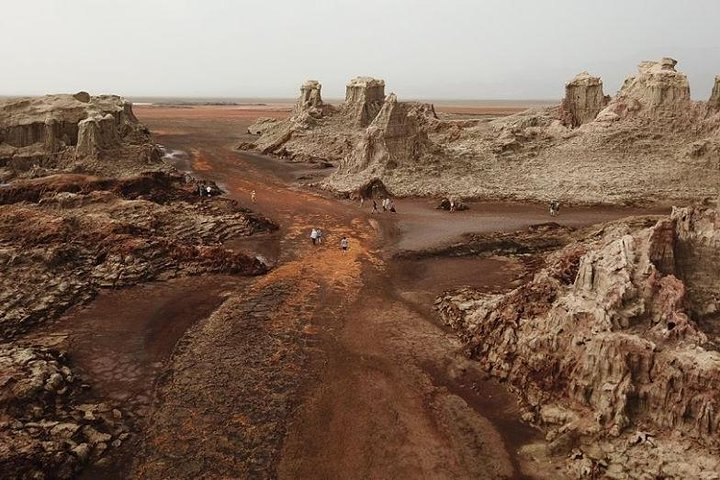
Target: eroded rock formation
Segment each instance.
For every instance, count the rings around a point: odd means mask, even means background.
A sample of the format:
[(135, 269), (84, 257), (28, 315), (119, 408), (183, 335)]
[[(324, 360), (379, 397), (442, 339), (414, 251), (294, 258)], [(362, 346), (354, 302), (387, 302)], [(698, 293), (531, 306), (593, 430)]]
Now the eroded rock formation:
[(383, 80), (377, 79), (370, 77), (356, 77), (349, 81), (346, 87), (346, 92), (344, 108), (350, 115), (358, 127), (365, 127), (370, 124), (380, 111), (385, 100), (385, 84)]
[[(81, 165), (84, 171), (96, 173), (127, 171), (136, 165), (135, 173), (139, 173), (142, 164), (159, 164), (159, 154), (150, 140), (149, 133), (135, 118), (130, 103), (118, 96), (104, 96), (92, 97), (84, 91), (74, 95), (54, 95), (0, 102), (0, 178), (32, 175), (31, 170), (39, 167), (45, 170), (71, 170)], [(144, 162), (136, 162), (139, 156)]]
[(366, 181), (371, 172), (365, 172), (371, 165), (380, 169), (410, 163), (420, 155), (421, 145), (429, 142), (422, 127), (428, 120), (437, 118), (432, 106), (423, 104), (399, 102), (394, 94), (384, 96), (384, 81), (368, 77), (358, 77), (351, 80), (346, 86), (346, 101), (339, 107), (323, 104), (320, 95), (320, 84), (314, 81), (306, 82), (301, 88), (301, 94), (290, 118), (284, 121), (270, 122), (263, 119), (248, 130), (262, 134), (251, 147), (265, 153), (271, 153), (293, 161), (310, 162), (326, 165), (341, 164), (340, 170), (346, 173), (355, 173), (363, 171)]
[(593, 76), (584, 70), (565, 85), (565, 96), (561, 107), (566, 117), (563, 122), (569, 126), (576, 127), (594, 120), (602, 109), (607, 105), (609, 98), (604, 95), (602, 80), (598, 77)]
[[(717, 350), (717, 300), (720, 290), (716, 277), (720, 267), (716, 247), (720, 233), (718, 214), (713, 210), (676, 209), (670, 218), (661, 218), (648, 228), (644, 219), (608, 224), (587, 233), (586, 239), (571, 244), (550, 257), (547, 266), (532, 281), (504, 295), (479, 294), (467, 289), (443, 296), (437, 304), (444, 320), (464, 336), (470, 352), (491, 374), (513, 383), (529, 406), (528, 419), (557, 424), (550, 447), (567, 452), (574, 448), (587, 451), (602, 438), (627, 442), (627, 432), (648, 431), (660, 443), (672, 443), (679, 433), (700, 442), (710, 458), (720, 445), (720, 417), (714, 414), (720, 407), (720, 354)], [(543, 421), (541, 411), (552, 404), (574, 413), (556, 422)], [(664, 471), (680, 479), (687, 462), (677, 454)], [(623, 461), (604, 451), (591, 458), (602, 469)]]
[(657, 61), (644, 61), (638, 67), (638, 73), (627, 78), (619, 91), (615, 103), (621, 102), (630, 109), (652, 108), (685, 106), (686, 109), (690, 100), (690, 86), (686, 75), (676, 70), (677, 61), (667, 57)]
[(351, 154), (344, 158), (340, 163), (337, 174), (350, 174), (363, 172), (367, 175), (375, 176), (383, 169), (391, 169), (418, 161), (429, 147), (429, 140), (422, 128), (422, 116), (435, 115), (432, 106), (414, 103), (398, 102), (395, 94), (391, 93), (384, 101), (380, 110), (366, 130)]

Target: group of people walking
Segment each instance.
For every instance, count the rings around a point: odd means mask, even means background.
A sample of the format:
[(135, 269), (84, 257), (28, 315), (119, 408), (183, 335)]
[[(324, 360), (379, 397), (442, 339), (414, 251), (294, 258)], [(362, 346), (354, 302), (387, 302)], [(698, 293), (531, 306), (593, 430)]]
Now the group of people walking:
[[(324, 232), (319, 228), (315, 227), (311, 229), (310, 236), (313, 245), (322, 245), (324, 238)], [(344, 254), (349, 248), (349, 241), (346, 236), (342, 236), (340, 243), (340, 247)]]
[[(388, 211), (393, 213), (397, 213), (394, 200), (387, 197), (381, 201), (381, 206), (383, 213)], [(371, 213), (377, 213), (380, 211), (376, 200), (372, 198), (372, 209)], [(364, 199), (362, 196), (360, 202), (362, 207), (364, 203)]]

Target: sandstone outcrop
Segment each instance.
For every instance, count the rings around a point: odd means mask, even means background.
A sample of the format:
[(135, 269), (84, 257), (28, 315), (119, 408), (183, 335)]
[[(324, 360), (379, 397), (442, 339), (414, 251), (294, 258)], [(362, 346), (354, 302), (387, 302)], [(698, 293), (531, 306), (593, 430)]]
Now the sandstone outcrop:
[(107, 96), (92, 97), (84, 91), (74, 95), (53, 95), (0, 102), (0, 177), (28, 176), (33, 168), (41, 168), (46, 171), (65, 171), (81, 168), (85, 171), (95, 173), (117, 173), (134, 169), (135, 173), (145, 170), (159, 168), (159, 153), (152, 143), (147, 129), (138, 122), (132, 111), (131, 104), (119, 96)]
[[(513, 384), (528, 406), (528, 418), (547, 425), (556, 424), (549, 431), (550, 447), (567, 454), (574, 448), (584, 452), (593, 469), (621, 471), (629, 466), (610, 451), (588, 454), (602, 442), (625, 446), (632, 432), (649, 432), (657, 445), (669, 445), (684, 437), (687, 450), (693, 441), (703, 446), (699, 451), (703, 458), (713, 458), (720, 446), (720, 420), (715, 413), (720, 407), (720, 354), (717, 349), (716, 304), (720, 288), (716, 280), (719, 263), (713, 246), (717, 244), (720, 229), (716, 210), (676, 209), (670, 218), (629, 220), (601, 226), (549, 257), (546, 268), (537, 273), (532, 281), (506, 294), (481, 294), (467, 289), (443, 295), (436, 304), (447, 324), (458, 330), (467, 342), (469, 352), (492, 374)], [(681, 455), (667, 457), (663, 467), (666, 474), (680, 478), (689, 461)], [(558, 405), (570, 414), (552, 422), (544, 418), (544, 410)], [(651, 462), (658, 459), (649, 454), (641, 460)], [(644, 468), (658, 468), (650, 462)]]
[(593, 76), (584, 70), (565, 85), (565, 96), (561, 106), (562, 110), (566, 117), (563, 122), (569, 126), (576, 127), (594, 120), (602, 109), (607, 105), (610, 98), (604, 95), (602, 80), (598, 77)]

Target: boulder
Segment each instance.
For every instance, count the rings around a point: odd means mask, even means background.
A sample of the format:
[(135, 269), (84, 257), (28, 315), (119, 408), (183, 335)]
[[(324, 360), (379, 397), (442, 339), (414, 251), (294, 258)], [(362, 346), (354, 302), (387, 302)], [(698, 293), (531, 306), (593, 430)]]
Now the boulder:
[(598, 114), (608, 103), (609, 97), (605, 96), (603, 92), (603, 84), (601, 78), (590, 75), (587, 71), (583, 71), (566, 84), (565, 89), (565, 96), (561, 105), (561, 109), (563, 116), (563, 123), (570, 127), (576, 127), (594, 120)]

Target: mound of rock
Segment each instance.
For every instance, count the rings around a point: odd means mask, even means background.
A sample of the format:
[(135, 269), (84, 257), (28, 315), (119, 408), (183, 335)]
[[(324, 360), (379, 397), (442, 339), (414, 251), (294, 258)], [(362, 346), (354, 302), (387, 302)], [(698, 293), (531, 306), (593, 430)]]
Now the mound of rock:
[(86, 403), (90, 399), (81, 382), (67, 364), (67, 359), (61, 352), (45, 349), (0, 344), (0, 468), (3, 478), (45, 478), (70, 479), (87, 463), (97, 461), (108, 451), (120, 445), (129, 435), (129, 427), (123, 422), (122, 410), (105, 403)]
[[(486, 295), (466, 289), (441, 296), (437, 304), (444, 321), (461, 333), (473, 358), (477, 359), (492, 375), (512, 383), (528, 406), (526, 418), (547, 426), (551, 453), (566, 454), (574, 450), (590, 471), (630, 475), (657, 470), (671, 478), (698, 478), (696, 461), (716, 458), (711, 466), (718, 469), (717, 453), (720, 446), (720, 418), (714, 414), (720, 407), (720, 354), (718, 350), (718, 312), (720, 257), (716, 254), (720, 241), (719, 217), (715, 210), (676, 209), (670, 218), (664, 218), (645, 228), (646, 220), (616, 222), (589, 232), (585, 239), (571, 244), (549, 257), (547, 265), (532, 281), (504, 295)], [(628, 462), (628, 448), (649, 441), (659, 449), (634, 453), (633, 462)], [(550, 418), (549, 409), (565, 413)], [(605, 451), (596, 447), (604, 442), (609, 446)], [(637, 441), (636, 432), (647, 432)]]
[(118, 96), (102, 96), (92, 97), (84, 92), (73, 95), (53, 95), (0, 102), (0, 180), (21, 176), (37, 176), (39, 170), (43, 175), (50, 171), (82, 171), (88, 173), (118, 175), (160, 169), (159, 152), (150, 139), (149, 131), (135, 118), (130, 103)]

